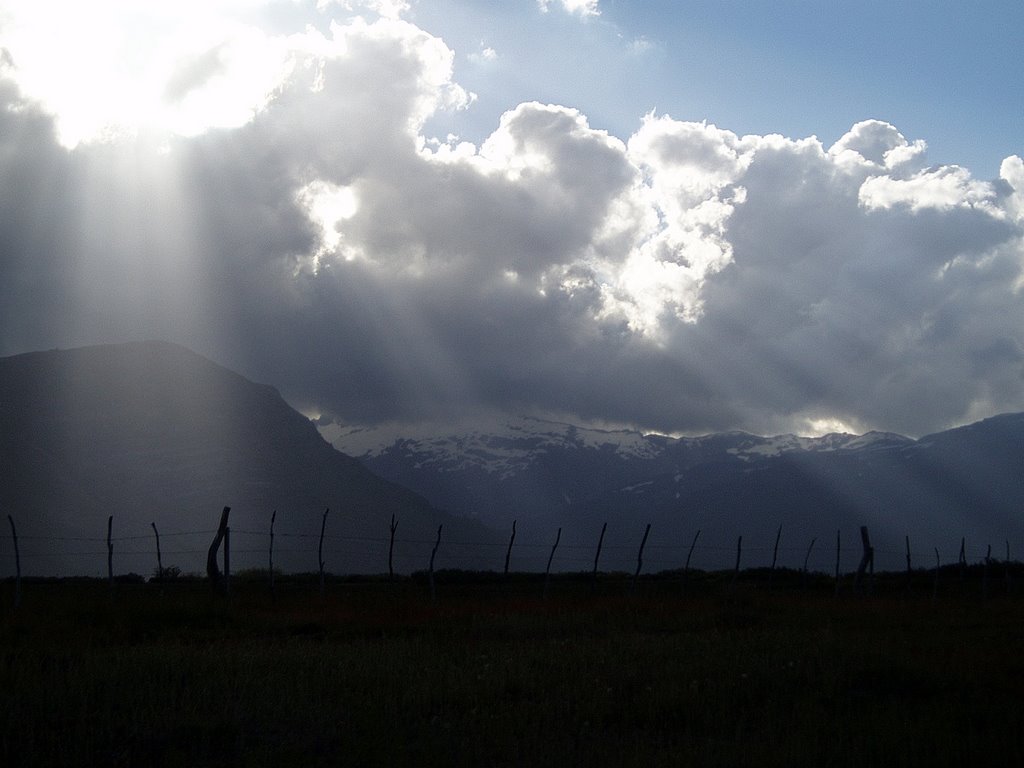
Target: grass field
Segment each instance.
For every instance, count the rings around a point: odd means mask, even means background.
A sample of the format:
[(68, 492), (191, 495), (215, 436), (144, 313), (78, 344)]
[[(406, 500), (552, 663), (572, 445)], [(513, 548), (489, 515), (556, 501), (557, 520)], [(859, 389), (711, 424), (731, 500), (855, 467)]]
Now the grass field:
[(762, 580), (694, 579), (684, 594), (677, 581), (646, 579), (632, 595), (629, 579), (606, 576), (594, 591), (584, 578), (561, 577), (544, 601), (539, 580), (440, 576), (436, 605), (422, 580), (329, 582), (322, 598), (314, 581), (282, 580), (273, 599), (263, 581), (235, 580), (230, 601), (210, 594), (202, 583), (118, 584), (113, 598), (103, 581), (26, 583), (21, 608), (13, 610), (13, 583), (0, 584), (0, 719), (4, 725), (0, 761), (5, 765), (167, 766), (248, 765), (284, 766), (743, 765), (753, 766), (1024, 765), (1024, 598), (1000, 594), (983, 601), (975, 584), (945, 587), (935, 603), (925, 581), (909, 595), (881, 580), (874, 596), (834, 595), (827, 583), (805, 591), (782, 581), (770, 592)]

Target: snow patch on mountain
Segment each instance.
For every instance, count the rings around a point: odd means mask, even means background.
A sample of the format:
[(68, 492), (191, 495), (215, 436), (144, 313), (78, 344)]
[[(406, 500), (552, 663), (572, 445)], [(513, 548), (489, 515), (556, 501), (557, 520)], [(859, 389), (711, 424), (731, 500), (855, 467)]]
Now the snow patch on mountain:
[(793, 452), (818, 452), (859, 450), (885, 448), (913, 443), (911, 439), (892, 433), (872, 431), (862, 435), (855, 435), (847, 433), (831, 433), (817, 437), (802, 437), (791, 434), (762, 438), (752, 436), (747, 440), (726, 451), (744, 461), (760, 458), (776, 457)]
[(610, 451), (623, 458), (646, 459), (657, 457), (660, 450), (657, 439), (632, 430), (605, 430), (529, 417), (493, 420), (484, 424), (477, 422), (462, 429), (449, 423), (408, 425), (391, 424), (369, 427), (317, 423), (322, 436), (338, 450), (363, 460), (397, 452), (412, 461), (417, 469), (430, 469), (441, 472), (455, 472), (478, 469), (504, 479), (525, 470), (551, 450), (591, 450)]
[(649, 480), (627, 486), (619, 490), (622, 493), (642, 493), (654, 484), (654, 480)]
[(415, 469), (443, 473), (481, 471), (500, 479), (507, 479), (532, 467), (553, 451), (600, 451), (624, 460), (650, 460), (663, 456), (666, 447), (675, 445), (698, 450), (726, 438), (730, 444), (724, 453), (746, 462), (797, 452), (880, 449), (912, 443), (911, 439), (890, 433), (870, 432), (863, 435), (832, 433), (817, 437), (806, 437), (788, 434), (765, 438), (741, 432), (674, 438), (625, 429), (601, 429), (530, 417), (478, 419), (470, 424), (386, 424), (369, 427), (316, 422), (322, 436), (340, 451), (365, 460), (387, 455), (401, 459)]

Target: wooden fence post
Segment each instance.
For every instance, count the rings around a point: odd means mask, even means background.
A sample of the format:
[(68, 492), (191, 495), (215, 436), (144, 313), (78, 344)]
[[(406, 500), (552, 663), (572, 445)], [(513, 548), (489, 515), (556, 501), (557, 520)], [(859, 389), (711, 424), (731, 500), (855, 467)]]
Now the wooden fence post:
[(652, 525), (648, 522), (639, 549), (637, 559), (637, 564), (631, 589), (635, 593), (643, 563), (643, 552)]
[(11, 530), (15, 556), (16, 574), (15, 588), (14, 607), (19, 609), (21, 602), (21, 579), (20, 554), (15, 524), (12, 515), (7, 515)]
[(1010, 544), (1008, 540), (1006, 540), (1006, 557), (1004, 565), (1004, 572), (1006, 593), (1011, 594), (1011, 583), (1010, 560)]
[(397, 524), (394, 513), (392, 514), (389, 526), (390, 536), (389, 543), (388, 560), (389, 582), (393, 582), (394, 578), (393, 561), (393, 554), (396, 530), (397, 530)]
[(436, 592), (434, 576), (434, 565), (436, 555), (441, 539), (443, 524), (438, 525), (436, 541), (432, 550), (429, 565), (429, 581), (432, 603), (436, 603)]
[(323, 558), (323, 544), (327, 518), (329, 511), (329, 507), (324, 510), (322, 521), (322, 525), (319, 540), (318, 552), (319, 572), (319, 589), (321, 597), (324, 595), (325, 587), (325, 579), (324, 568), (325, 564)]
[(603, 542), (607, 527), (607, 522), (605, 522), (602, 527), (598, 543), (592, 571), (592, 589), (596, 589), (597, 573), (599, 560), (602, 548)]
[(509, 571), (510, 559), (511, 554), (516, 535), (516, 527), (517, 521), (514, 519), (512, 526), (511, 534), (507, 549), (504, 565), (503, 577), (507, 579)]
[(108, 581), (111, 596), (113, 596), (114, 584), (112, 562), (113, 551), (112, 534), (112, 523), (113, 517), (111, 514), (108, 518), (107, 535), (106, 539), (107, 549)]
[(965, 574), (966, 563), (965, 542), (965, 537), (962, 537), (961, 542), (958, 561), (960, 582), (963, 582)]
[(989, 590), (989, 569), (991, 558), (991, 544), (988, 544), (987, 551), (984, 561), (983, 570), (983, 599), (987, 599)]
[(938, 547), (935, 547), (936, 566), (933, 585), (932, 603), (936, 602), (938, 593), (939, 579), (941, 564)]
[(150, 522), (154, 532), (156, 545), (156, 552), (158, 564), (157, 575), (158, 573), (158, 579), (162, 582), (164, 574), (162, 564), (162, 560), (159, 535), (155, 522)]
[(224, 593), (226, 597), (230, 597), (230, 577), (231, 573), (230, 564), (230, 527), (225, 527), (223, 542), (224, 546)]
[(808, 574), (808, 564), (810, 556), (817, 538), (813, 536), (806, 552), (801, 573), (801, 580), (805, 586)]
[(906, 591), (909, 596), (911, 589), (912, 576), (911, 553), (909, 535), (906, 535), (905, 539), (906, 547)]
[(270, 523), (269, 538), (268, 563), (269, 584), (271, 593), (274, 594), (275, 590), (275, 579), (273, 559), (274, 528), (276, 517), (276, 510), (273, 510)]
[(691, 543), (685, 563), (684, 567), (682, 583), (683, 592), (685, 591), (687, 583), (691, 559), (692, 555), (701, 532), (701, 529), (698, 529)]
[(742, 546), (742, 535), (739, 535), (737, 542), (736, 557), (732, 580), (734, 584), (737, 580), (740, 569)]
[(773, 581), (774, 573), (776, 568), (778, 553), (782, 530), (782, 524), (778, 528), (773, 550), (773, 555), (768, 582), (769, 590), (771, 590)]
[(559, 527), (556, 534), (556, 538), (548, 558), (545, 574), (545, 576), (543, 596), (545, 600), (547, 599), (550, 573), (550, 571), (554, 555), (560, 540), (562, 528)]
[[(871, 566), (873, 576), (873, 548), (871, 545), (867, 526), (861, 526), (860, 529), (863, 551), (861, 560), (858, 566), (854, 586), (855, 592), (859, 592), (861, 583), (867, 569)], [(872, 585), (870, 581), (867, 590), (870, 595), (872, 589)]]
[(871, 553), (871, 557), (869, 561), (868, 574), (868, 583), (867, 592), (869, 595), (873, 594), (874, 578), (874, 556), (873, 558), (874, 551), (872, 547)]
[(835, 586), (835, 596), (838, 597), (840, 590), (840, 566), (841, 544), (841, 529), (837, 529), (836, 544), (836, 551), (835, 574), (834, 580)]
[(212, 589), (215, 593), (223, 590), (222, 576), (217, 563), (217, 555), (227, 529), (229, 513), (231, 508), (229, 506), (225, 506), (222, 511), (217, 531), (213, 540), (208, 550), (207, 565), (207, 575), (210, 580)]

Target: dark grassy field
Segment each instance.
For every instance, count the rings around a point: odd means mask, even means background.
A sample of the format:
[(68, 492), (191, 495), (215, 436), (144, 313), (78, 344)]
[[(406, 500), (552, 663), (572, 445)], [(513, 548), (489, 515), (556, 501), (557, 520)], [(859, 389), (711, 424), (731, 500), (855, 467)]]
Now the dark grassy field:
[(220, 765), (476, 766), (533, 765), (817, 765), (1024, 765), (1024, 598), (994, 592), (983, 602), (978, 581), (961, 584), (952, 576), (933, 604), (929, 579), (905, 594), (900, 580), (878, 580), (873, 597), (842, 594), (837, 600), (826, 582), (805, 590), (781, 578), (770, 592), (763, 580), (695, 577), (684, 594), (677, 580), (646, 578), (632, 595), (628, 578), (605, 577), (594, 592), (585, 578), (553, 580), (548, 600), (541, 599), (542, 581), (525, 577), (501, 580), (441, 574), (435, 606), (423, 581), (331, 581), (321, 598), (315, 580), (282, 581), (273, 600), (263, 581), (235, 580), (230, 601), (215, 597), (201, 583), (119, 584), (112, 599), (105, 581), (26, 583), (21, 608), (13, 611), (13, 583), (0, 584), (0, 720), (4, 724), (0, 760), (4, 765), (191, 766)]

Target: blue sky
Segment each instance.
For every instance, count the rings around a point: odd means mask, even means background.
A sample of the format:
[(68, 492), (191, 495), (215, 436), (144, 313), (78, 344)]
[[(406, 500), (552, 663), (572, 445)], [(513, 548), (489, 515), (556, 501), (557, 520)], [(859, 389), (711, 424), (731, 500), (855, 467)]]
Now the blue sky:
[(280, 390), (295, 407), (348, 424), (404, 426), (520, 415), (672, 433), (741, 429), (761, 434), (888, 430), (916, 436), (1006, 411), (1024, 411), (1024, 73), (1017, 40), (1024, 25), (1024, 3), (664, 2), (608, 0), (184, 0), (164, 5), (133, 0), (6, 0), (0, 8), (0, 321), (0, 354), (147, 338), (178, 342)]
[[(1020, 53), (1024, 4), (1017, 2), (777, 2), (725, 0), (658, 2), (651, 0), (602, 0), (599, 16), (583, 18), (554, 8), (542, 15), (533, 2), (488, 3), (477, 0), (415, 4), (412, 15), (458, 51), (456, 78), (481, 98), (471, 114), (458, 116), (468, 137), (490, 130), (498, 115), (512, 104), (534, 99), (577, 107), (589, 116), (592, 124), (624, 137), (636, 130), (641, 116), (653, 108), (682, 120), (705, 120), (738, 133), (781, 133), (788, 136), (817, 136), (829, 145), (860, 120), (875, 118), (895, 124), (907, 137), (926, 139), (933, 162), (964, 164), (982, 178), (995, 178), (1001, 159), (1024, 148), (1024, 68)], [(479, 52), (481, 44), (495, 49), (498, 59), (478, 66), (466, 57)]]

